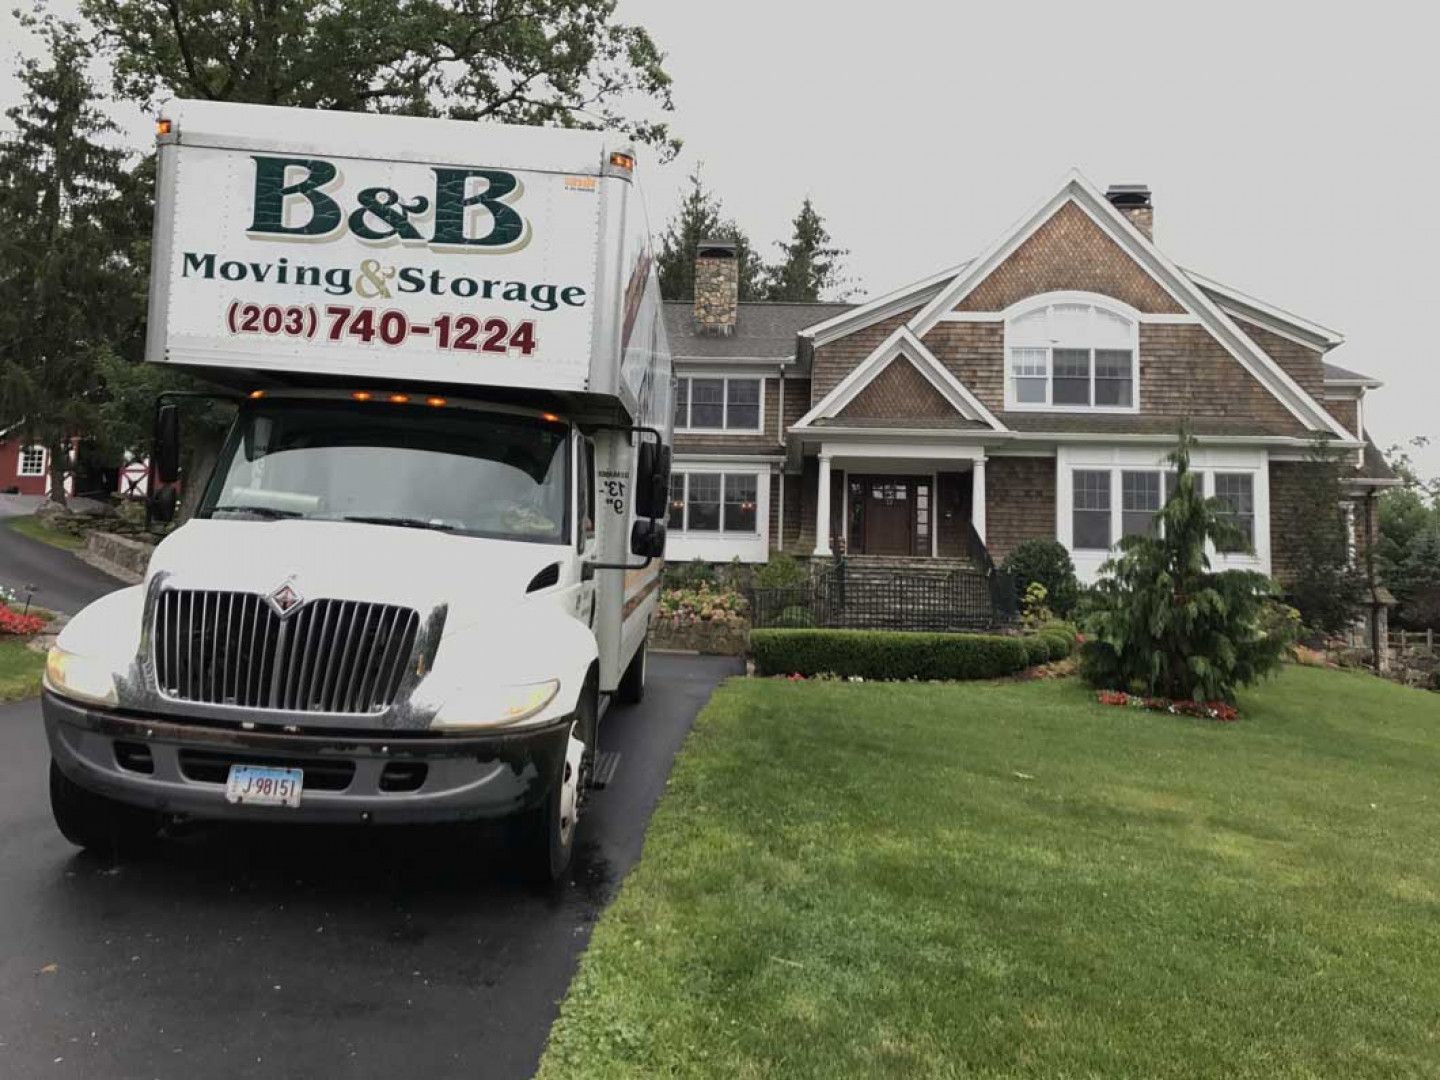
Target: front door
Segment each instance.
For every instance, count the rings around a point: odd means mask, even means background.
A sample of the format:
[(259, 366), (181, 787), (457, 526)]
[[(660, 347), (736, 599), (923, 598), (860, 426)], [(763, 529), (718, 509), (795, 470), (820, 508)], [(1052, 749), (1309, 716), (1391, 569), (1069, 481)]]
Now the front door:
[(867, 554), (909, 556), (912, 552), (914, 509), (914, 488), (908, 480), (901, 478), (871, 478), (864, 485), (864, 537), (863, 552)]

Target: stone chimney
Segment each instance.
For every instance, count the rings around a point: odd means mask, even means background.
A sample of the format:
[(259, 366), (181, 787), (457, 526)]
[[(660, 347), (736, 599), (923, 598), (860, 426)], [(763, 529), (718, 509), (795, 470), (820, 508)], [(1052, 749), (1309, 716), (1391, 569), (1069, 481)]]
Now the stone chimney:
[(697, 333), (719, 336), (728, 336), (734, 333), (738, 316), (738, 254), (735, 242), (727, 240), (702, 240), (697, 247), (694, 287), (694, 316)]
[(1108, 200), (1118, 209), (1149, 239), (1153, 241), (1153, 207), (1151, 193), (1147, 185), (1141, 184), (1116, 184), (1110, 186), (1106, 193)]

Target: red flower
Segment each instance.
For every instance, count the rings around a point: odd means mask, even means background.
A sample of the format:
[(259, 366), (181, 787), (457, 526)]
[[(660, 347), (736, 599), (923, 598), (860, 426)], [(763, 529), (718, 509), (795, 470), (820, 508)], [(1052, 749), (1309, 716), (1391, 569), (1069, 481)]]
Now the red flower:
[(14, 611), (7, 606), (0, 604), (0, 634), (9, 634), (27, 636), (38, 633), (44, 627), (44, 620), (38, 616), (22, 614)]

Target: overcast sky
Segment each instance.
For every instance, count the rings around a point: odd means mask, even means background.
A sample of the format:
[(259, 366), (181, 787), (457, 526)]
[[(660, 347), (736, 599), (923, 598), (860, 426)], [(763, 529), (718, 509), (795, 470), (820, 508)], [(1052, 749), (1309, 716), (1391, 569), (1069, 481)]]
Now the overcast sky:
[[(801, 199), (812, 196), (866, 294), (882, 293), (980, 251), (1054, 189), (1073, 165), (1102, 188), (1117, 182), (1146, 182), (1155, 194), (1156, 242), (1176, 262), (1344, 333), (1348, 340), (1328, 358), (1386, 381), (1367, 401), (1367, 424), (1381, 448), (1419, 434), (1436, 439), (1421, 460), (1427, 472), (1440, 475), (1440, 351), (1429, 322), (1440, 305), (1440, 77), (1434, 55), (1440, 19), (1429, 5), (1236, 3), (1116, 5), (943, 4), (905, 0), (869, 5), (767, 0), (620, 0), (620, 17), (646, 25), (667, 55), (677, 106), (672, 123), (687, 145), (675, 164), (645, 171), (653, 228), (660, 229), (694, 164), (758, 247), (785, 236)], [(13, 60), (5, 57), (0, 101), (14, 101)], [(9, 14), (0, 19), (0, 40), (17, 40)]]

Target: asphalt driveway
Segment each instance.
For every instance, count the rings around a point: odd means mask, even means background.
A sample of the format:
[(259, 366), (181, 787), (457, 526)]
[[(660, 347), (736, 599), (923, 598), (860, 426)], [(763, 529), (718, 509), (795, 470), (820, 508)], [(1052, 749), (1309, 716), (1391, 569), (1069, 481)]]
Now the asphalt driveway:
[(525, 1077), (532, 1074), (591, 927), (641, 852), (645, 828), (690, 723), (719, 680), (740, 668), (725, 658), (653, 656), (646, 702), (610, 711), (602, 730), (602, 748), (622, 754), (613, 783), (595, 795), (581, 826), (573, 884), (554, 897), (530, 891), (507, 872), (497, 842), (449, 830), (301, 830), (225, 827), (185, 836), (146, 860), (114, 866), (71, 849), (51, 824), (45, 792), (47, 754), (36, 701), (0, 709), (0, 1076), (95, 1078), (369, 1078)]
[(0, 584), (15, 591), (22, 599), (33, 587), (33, 603), (42, 607), (72, 615), (97, 598), (120, 587), (123, 583), (82, 561), (72, 553), (32, 539), (17, 532), (0, 517)]

